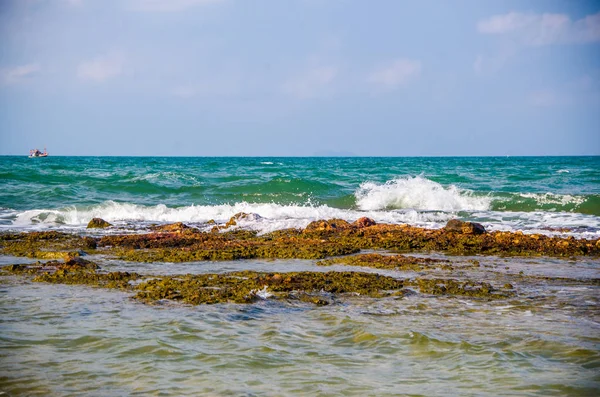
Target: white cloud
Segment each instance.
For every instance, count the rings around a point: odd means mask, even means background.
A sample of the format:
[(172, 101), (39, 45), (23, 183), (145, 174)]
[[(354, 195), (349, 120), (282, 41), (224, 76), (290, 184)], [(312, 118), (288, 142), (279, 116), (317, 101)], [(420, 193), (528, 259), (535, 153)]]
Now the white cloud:
[(135, 11), (156, 12), (178, 12), (192, 7), (213, 4), (222, 2), (225, 0), (130, 0), (130, 9)]
[(554, 44), (577, 43), (584, 43), (600, 41), (600, 13), (589, 15), (581, 19), (573, 21), (567, 14), (529, 14), (512, 12), (507, 14), (493, 16), (478, 22), (477, 28), (480, 33), (486, 34), (503, 35), (511, 37), (516, 41), (525, 45), (537, 46)]
[(387, 89), (394, 89), (406, 83), (420, 75), (422, 67), (420, 61), (405, 59), (397, 59), (386, 66), (376, 69), (368, 76), (367, 81), (371, 83)]
[(102, 82), (111, 78), (121, 75), (124, 71), (125, 64), (122, 56), (115, 54), (106, 55), (98, 57), (92, 60), (81, 62), (78, 67), (78, 77), (85, 80), (89, 80), (98, 82)]
[(30, 77), (41, 69), (37, 63), (32, 63), (30, 64), (24, 65), (9, 69), (3, 70), (1, 74), (2, 76), (2, 81), (6, 84), (12, 84), (20, 82)]
[(327, 93), (327, 87), (329, 87), (336, 77), (338, 73), (338, 68), (335, 66), (320, 66), (318, 67), (313, 67), (305, 73), (295, 77), (285, 82), (282, 87), (284, 92), (299, 99), (306, 99), (320, 97)]

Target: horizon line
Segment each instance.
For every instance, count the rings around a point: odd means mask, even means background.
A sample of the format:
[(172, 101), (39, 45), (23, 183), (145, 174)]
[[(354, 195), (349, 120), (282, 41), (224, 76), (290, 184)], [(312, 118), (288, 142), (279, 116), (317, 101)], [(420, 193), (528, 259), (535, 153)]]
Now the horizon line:
[[(154, 157), (175, 158), (444, 158), (451, 157), (460, 158), (497, 157), (501, 158), (520, 157), (600, 157), (600, 154), (561, 154), (539, 155), (535, 154), (529, 155), (441, 155), (399, 155), (395, 156), (385, 155), (358, 155), (340, 156), (334, 155), (330, 156), (322, 155), (234, 155), (212, 155), (208, 156), (202, 155), (195, 156), (191, 155), (67, 155), (63, 154), (59, 155), (50, 155), (40, 158), (63, 157), (109, 157), (118, 158), (123, 157), (150, 158)], [(29, 157), (28, 155), (18, 154), (0, 154), (0, 157)]]

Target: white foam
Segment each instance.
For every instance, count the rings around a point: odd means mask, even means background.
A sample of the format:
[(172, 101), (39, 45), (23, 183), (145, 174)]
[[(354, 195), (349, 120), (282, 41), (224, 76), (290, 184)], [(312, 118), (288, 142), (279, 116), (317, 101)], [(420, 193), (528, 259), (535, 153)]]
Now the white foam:
[(482, 223), (488, 231), (522, 231), (526, 233), (539, 233), (549, 235), (564, 235), (592, 239), (600, 237), (600, 217), (576, 213), (538, 211), (532, 212), (482, 211), (427, 211), (411, 209), (397, 210), (373, 210), (367, 211), (333, 208), (326, 205), (283, 205), (271, 203), (252, 203), (242, 202), (231, 205), (168, 207), (164, 205), (148, 206), (110, 201), (97, 205), (85, 207), (70, 207), (54, 210), (39, 209), (20, 212), (12, 210), (4, 210), (0, 224), (0, 228), (21, 230), (42, 229), (84, 229), (91, 218), (99, 217), (119, 226), (126, 227), (151, 223), (162, 223), (183, 222), (200, 228), (207, 231), (213, 227), (207, 221), (212, 219), (221, 224), (226, 223), (236, 213), (243, 212), (254, 215), (237, 221), (238, 227), (257, 231), (261, 234), (288, 228), (304, 228), (313, 220), (339, 218), (351, 222), (365, 216), (374, 219), (377, 223), (406, 224), (429, 228), (439, 228), (444, 226), (448, 220), (458, 216), (464, 219)]
[(355, 193), (358, 207), (365, 210), (400, 209), (407, 208), (425, 210), (458, 211), (463, 210), (489, 210), (492, 199), (488, 197), (475, 197), (471, 192), (460, 189), (453, 185), (446, 187), (438, 183), (422, 177), (414, 177), (400, 178), (381, 184), (370, 182), (363, 183)]
[(586, 198), (582, 196), (577, 196), (566, 194), (542, 193), (520, 193), (519, 195), (524, 198), (530, 198), (535, 200), (538, 205), (559, 205), (563, 206), (567, 205), (572, 204), (576, 206), (580, 205), (586, 201)]
[(252, 290), (251, 289), (250, 294), (258, 297), (262, 299), (267, 299), (274, 295), (274, 294), (269, 291), (268, 290), (268, 286), (266, 285), (262, 288), (264, 289), (256, 290)]
[(200, 182), (195, 176), (189, 175), (172, 171), (165, 171), (163, 172), (158, 172), (139, 175), (129, 179), (128, 182), (146, 181), (152, 183), (158, 184), (171, 183), (180, 183), (191, 184), (191, 186), (199, 186)]
[(473, 212), (469, 213), (469, 219), (483, 223), (488, 231), (521, 231), (527, 234), (562, 235), (580, 238), (595, 239), (600, 237), (600, 217), (585, 214), (566, 212), (547, 212), (543, 211), (525, 212), (493, 211), (485, 211), (483, 212)]
[(405, 223), (426, 227), (441, 227), (454, 216), (450, 213), (412, 210), (392, 211), (364, 211), (334, 208), (326, 205), (283, 205), (272, 203), (252, 203), (242, 202), (231, 205), (227, 204), (210, 206), (202, 206), (168, 207), (164, 205), (148, 206), (108, 201), (102, 204), (85, 207), (76, 207), (72, 206), (56, 210), (44, 210), (40, 209), (21, 212), (14, 215), (14, 220), (10, 226), (20, 228), (39, 228), (59, 226), (81, 228), (86, 226), (90, 219), (98, 217), (113, 223), (144, 222), (157, 222), (161, 223), (182, 222), (201, 224), (213, 219), (218, 223), (224, 223), (237, 213), (242, 212), (258, 215), (238, 220), (238, 225), (243, 228), (257, 230), (262, 233), (288, 228), (304, 228), (313, 220), (339, 218), (352, 222), (361, 217), (369, 217), (380, 223), (400, 224)]

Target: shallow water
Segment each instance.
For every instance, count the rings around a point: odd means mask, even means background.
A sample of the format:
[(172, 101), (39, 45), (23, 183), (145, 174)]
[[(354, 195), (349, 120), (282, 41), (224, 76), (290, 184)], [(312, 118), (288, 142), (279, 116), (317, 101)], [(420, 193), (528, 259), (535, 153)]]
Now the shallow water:
[[(338, 297), (333, 305), (320, 307), (298, 302), (265, 300), (249, 305), (228, 304), (189, 306), (166, 301), (154, 306), (133, 301), (127, 293), (89, 287), (34, 283), (12, 276), (1, 276), (0, 390), (10, 395), (97, 395), (110, 396), (133, 395), (410, 395), (596, 395), (600, 389), (600, 287), (590, 280), (600, 278), (598, 263), (588, 259), (566, 260), (479, 258), (481, 266), (468, 277), (485, 279), (497, 286), (510, 279), (518, 293), (516, 297), (493, 301), (459, 297), (429, 296), (414, 292), (402, 298), (372, 299), (358, 296)], [(170, 274), (213, 272), (246, 269), (271, 271), (314, 270), (334, 270), (305, 260), (273, 261), (204, 262), (181, 264), (138, 264), (95, 258), (105, 269)], [(580, 280), (546, 280), (539, 276), (564, 276), (570, 273)], [(26, 262), (31, 260), (3, 256), (0, 263)], [(450, 258), (458, 268), (470, 258)], [(410, 277), (410, 273), (390, 272), (400, 277)], [(338, 267), (343, 269), (375, 271), (371, 269)], [(451, 276), (461, 278), (460, 270)]]
[[(417, 273), (342, 266), (321, 267), (309, 260), (248, 260), (231, 262), (159, 263), (139, 264), (90, 255), (106, 271), (120, 270), (151, 274), (217, 273), (247, 269), (270, 272), (352, 270), (375, 272), (401, 278), (440, 277), (486, 281), (499, 288), (510, 282), (517, 296), (499, 300), (424, 295), (415, 291), (402, 297), (375, 299), (358, 296), (327, 297), (333, 304), (322, 307), (296, 301), (263, 300), (249, 305), (231, 304), (189, 306), (166, 301), (152, 306), (133, 300), (128, 293), (89, 287), (36, 283), (0, 272), (0, 396), (114, 396), (133, 395), (178, 396), (385, 395), (600, 396), (600, 265), (597, 258), (550, 259), (546, 258), (449, 257), (439, 254), (426, 254), (436, 258), (449, 258), (453, 263), (453, 273), (440, 269)], [(302, 228), (316, 219), (341, 218), (351, 222), (366, 215), (379, 223), (408, 224), (431, 228), (441, 228), (451, 218), (481, 222), (488, 231), (504, 230), (598, 239), (600, 235), (600, 157), (454, 158), (172, 158), (50, 157), (42, 159), (0, 156), (0, 231), (60, 230), (89, 235), (144, 232), (155, 223), (181, 222), (206, 230), (240, 212), (252, 213), (236, 226), (264, 233), (285, 228)], [(85, 229), (92, 216), (113, 222), (114, 227), (102, 230)], [(0, 265), (36, 261), (0, 255)]]

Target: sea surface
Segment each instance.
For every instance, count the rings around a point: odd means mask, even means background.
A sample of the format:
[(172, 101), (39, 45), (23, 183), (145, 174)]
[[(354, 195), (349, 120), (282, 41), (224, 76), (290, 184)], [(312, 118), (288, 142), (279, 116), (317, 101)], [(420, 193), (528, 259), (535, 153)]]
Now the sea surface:
[(59, 157), (35, 158), (4, 156), (0, 158), (0, 228), (13, 230), (64, 229), (82, 230), (92, 217), (100, 217), (125, 229), (152, 223), (185, 222), (203, 228), (210, 219), (223, 223), (240, 211), (259, 215), (241, 226), (263, 232), (292, 227), (304, 227), (315, 219), (341, 218), (352, 221), (365, 215), (379, 222), (401, 223), (438, 228), (454, 217), (480, 222), (490, 230), (521, 230), (526, 233), (567, 234), (577, 237), (596, 238), (600, 236), (600, 157), (491, 157), (397, 158), (229, 158), (107, 157)]
[[(89, 287), (35, 283), (11, 275), (0, 275), (0, 396), (181, 396), (319, 396), (459, 396), (600, 396), (600, 265), (597, 258), (546, 258), (454, 257), (432, 252), (419, 255), (450, 259), (458, 267), (469, 260), (481, 262), (477, 271), (457, 272), (451, 277), (488, 281), (495, 285), (514, 282), (517, 296), (497, 301), (413, 293), (401, 298), (338, 297), (333, 305), (318, 307), (304, 302), (264, 300), (249, 305), (231, 304), (191, 306), (165, 301), (153, 306), (135, 302), (127, 293)], [(287, 158), (47, 157), (0, 156), (0, 232), (58, 230), (81, 234), (142, 233), (152, 224), (181, 222), (209, 231), (209, 219), (222, 224), (239, 211), (254, 214), (238, 222), (238, 227), (264, 233), (285, 228), (301, 228), (316, 219), (342, 218), (351, 222), (366, 215), (378, 222), (441, 228), (452, 217), (482, 223), (487, 229), (591, 239), (600, 238), (600, 157)], [(406, 279), (415, 273), (340, 266), (322, 268), (310, 260), (261, 260), (143, 264), (92, 256), (105, 269), (157, 274), (215, 273), (248, 269), (268, 272), (346, 270), (378, 272)], [(88, 231), (85, 225), (95, 216), (115, 224), (115, 228)], [(0, 265), (35, 261), (0, 254)]]

